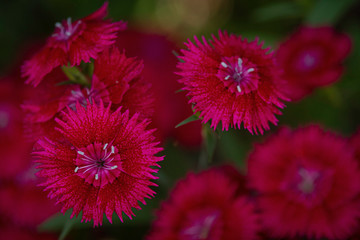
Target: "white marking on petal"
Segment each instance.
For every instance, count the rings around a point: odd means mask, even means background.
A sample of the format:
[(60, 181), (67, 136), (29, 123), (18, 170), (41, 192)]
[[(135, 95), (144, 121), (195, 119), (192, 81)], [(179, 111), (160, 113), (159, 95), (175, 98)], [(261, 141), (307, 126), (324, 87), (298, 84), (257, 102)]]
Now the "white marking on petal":
[(107, 144), (109, 143), (106, 143), (103, 148), (104, 151), (107, 147), (109, 145)]
[(241, 70), (242, 67), (242, 64), (243, 62), (241, 58), (238, 58), (238, 64)]
[(241, 90), (240, 85), (237, 85), (237, 90), (240, 94)]
[(247, 73), (253, 72), (255, 69), (253, 68), (249, 68), (247, 71)]

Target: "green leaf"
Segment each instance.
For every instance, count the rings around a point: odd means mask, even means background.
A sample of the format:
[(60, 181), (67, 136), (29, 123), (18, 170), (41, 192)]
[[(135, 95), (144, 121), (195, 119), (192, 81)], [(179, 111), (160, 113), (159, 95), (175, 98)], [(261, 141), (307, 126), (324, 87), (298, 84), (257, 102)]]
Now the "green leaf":
[(76, 83), (85, 86), (90, 87), (90, 84), (86, 77), (78, 68), (74, 66), (74, 67), (67, 66), (63, 66), (61, 67), (64, 73), (69, 79), (71, 81), (74, 83)]
[(91, 79), (94, 71), (94, 63), (92, 62), (87, 63), (83, 62), (81, 62), (80, 66), (84, 73)]
[(175, 128), (177, 128), (191, 122), (195, 121), (200, 120), (199, 115), (198, 117), (195, 113), (194, 115), (192, 115), (186, 119), (175, 126)]
[(356, 1), (357, 0), (318, 0), (312, 10), (310, 12), (308, 16), (304, 21), (308, 24), (315, 25), (332, 24), (336, 23), (346, 12)]

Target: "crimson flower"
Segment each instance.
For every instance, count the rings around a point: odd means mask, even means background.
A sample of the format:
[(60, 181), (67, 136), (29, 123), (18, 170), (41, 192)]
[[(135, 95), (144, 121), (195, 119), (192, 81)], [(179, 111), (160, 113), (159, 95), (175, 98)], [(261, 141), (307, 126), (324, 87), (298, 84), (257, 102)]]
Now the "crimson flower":
[(277, 120), (274, 114), (281, 114), (279, 109), (284, 107), (282, 100), (286, 99), (279, 91), (281, 83), (279, 78), (280, 74), (274, 60), (272, 53), (267, 53), (270, 49), (262, 49), (262, 44), (259, 44), (258, 38), (252, 42), (235, 35), (219, 31), (219, 40), (214, 36), (208, 43), (203, 36), (203, 43), (195, 37), (195, 44), (190, 41), (184, 44), (189, 48), (181, 52), (185, 55), (180, 58), (184, 61), (177, 64), (181, 71), (179, 75), (184, 77), (179, 81), (185, 85), (183, 89), (188, 91), (189, 102), (194, 105), (194, 109), (199, 112), (203, 123), (205, 123), (211, 120), (211, 126), (215, 129), (220, 121), (222, 122), (222, 129), (228, 130), (229, 126), (240, 128), (241, 124), (252, 133), (262, 133), (269, 128), (269, 122), (277, 125)]
[(279, 46), (276, 56), (278, 63), (283, 69), (283, 78), (287, 81), (287, 85), (284, 91), (289, 98), (295, 100), (299, 100), (309, 94), (314, 90), (319, 87), (328, 85), (338, 80), (343, 72), (342, 62), (350, 52), (351, 46), (351, 41), (348, 35), (336, 33), (332, 27), (302, 27)]
[(150, 187), (157, 185), (150, 181), (157, 178), (151, 174), (158, 171), (152, 168), (160, 166), (156, 163), (164, 158), (153, 156), (163, 149), (157, 147), (152, 134), (153, 130), (145, 130), (148, 124), (146, 120), (138, 122), (138, 113), (129, 118), (129, 112), (121, 113), (119, 108), (114, 113), (110, 113), (110, 105), (106, 109), (101, 102), (99, 106), (88, 103), (86, 108), (77, 103), (75, 111), (69, 108), (68, 112), (64, 112), (64, 121), (57, 119), (59, 126), (58, 131), (65, 137), (61, 139), (42, 139), (38, 141), (39, 150), (34, 153), (40, 169), (37, 175), (46, 179), (42, 184), (49, 193), (49, 198), (55, 198), (62, 206), (63, 213), (72, 207), (73, 211), (71, 217), (78, 215), (82, 210), (82, 221), (89, 221), (94, 220), (94, 226), (101, 225), (104, 213), (111, 223), (114, 211), (122, 221), (122, 211), (131, 219), (133, 214), (132, 208), (141, 209), (138, 202), (145, 204), (145, 198), (151, 198), (155, 193)]
[(237, 195), (238, 183), (227, 177), (223, 170), (209, 170), (196, 175), (191, 173), (184, 179), (180, 181), (172, 191), (169, 199), (163, 203), (160, 209), (157, 213), (157, 218), (154, 222), (150, 233), (146, 239), (151, 240), (227, 240), (256, 239), (258, 227), (256, 214), (255, 216), (253, 205), (242, 196)]
[(249, 186), (258, 191), (258, 205), (261, 215), (263, 227), (270, 236), (276, 238), (287, 238), (304, 237), (309, 238), (346, 239), (351, 236), (358, 227), (359, 207), (357, 197), (360, 192), (360, 185), (358, 164), (353, 157), (353, 153), (346, 140), (330, 132), (326, 132), (317, 126), (309, 126), (292, 132), (288, 129), (282, 129), (278, 134), (271, 137), (265, 143), (257, 145), (249, 158), (248, 165)]
[(103, 20), (107, 13), (108, 2), (105, 2), (102, 7), (95, 12), (85, 18), (72, 22), (71, 18), (55, 24), (55, 30), (51, 37), (47, 41), (46, 45), (29, 60), (25, 62), (22, 68), (22, 76), (27, 78), (26, 83), (30, 83), (37, 86), (48, 73), (58, 66), (70, 64), (72, 66), (81, 64), (81, 61), (90, 62), (91, 58), (96, 59), (99, 53), (115, 42), (117, 32), (126, 28), (126, 24), (122, 21), (113, 23), (109, 20)]

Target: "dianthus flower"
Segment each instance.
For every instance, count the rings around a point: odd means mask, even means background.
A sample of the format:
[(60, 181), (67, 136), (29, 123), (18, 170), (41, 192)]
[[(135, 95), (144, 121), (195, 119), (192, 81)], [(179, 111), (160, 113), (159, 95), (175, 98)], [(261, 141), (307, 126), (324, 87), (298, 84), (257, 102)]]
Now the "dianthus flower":
[(351, 48), (351, 43), (350, 39), (347, 35), (336, 33), (332, 27), (302, 27), (279, 46), (276, 56), (279, 65), (283, 70), (283, 77), (287, 84), (284, 90), (287, 96), (293, 100), (299, 100), (309, 94), (314, 90), (319, 87), (328, 85), (338, 80), (343, 72), (342, 62), (349, 53)]
[(345, 139), (330, 132), (325, 132), (317, 126), (309, 126), (292, 132), (288, 129), (282, 129), (278, 134), (274, 135), (263, 144), (256, 145), (248, 160), (248, 173), (250, 186), (258, 192), (258, 205), (263, 226), (267, 234), (275, 238), (290, 238), (301, 237), (321, 239), (347, 239), (358, 228), (359, 204), (356, 199), (360, 191), (359, 170), (351, 149)]
[(104, 108), (103, 104), (98, 105), (88, 103), (86, 108), (77, 103), (75, 111), (69, 108), (67, 112), (63, 112), (65, 121), (57, 120), (60, 126), (57, 130), (63, 135), (64, 139), (42, 139), (38, 141), (39, 150), (34, 153), (40, 169), (37, 175), (46, 179), (42, 184), (49, 193), (49, 198), (55, 198), (62, 206), (63, 213), (69, 209), (73, 209), (71, 217), (78, 215), (82, 210), (82, 221), (89, 221), (94, 220), (94, 226), (101, 225), (104, 213), (111, 223), (114, 211), (122, 221), (122, 211), (131, 219), (133, 214), (132, 208), (141, 209), (138, 202), (145, 204), (145, 199), (153, 196), (155, 192), (149, 187), (157, 185), (150, 181), (157, 178), (151, 174), (158, 171), (152, 167), (160, 165), (156, 163), (164, 158), (155, 156), (161, 149), (157, 147), (152, 134), (153, 130), (145, 130), (148, 123), (145, 119), (138, 123), (138, 113), (129, 118), (129, 112), (121, 113), (120, 108), (111, 114), (110, 107)]
[(47, 41), (46, 45), (29, 60), (25, 62), (22, 68), (22, 72), (23, 77), (27, 77), (26, 83), (30, 83), (36, 86), (42, 81), (43, 77), (57, 67), (63, 65), (79, 65), (81, 61), (90, 62), (91, 58), (96, 59), (99, 53), (115, 42), (117, 31), (125, 29), (126, 25), (123, 21), (113, 23), (109, 20), (102, 20), (106, 17), (108, 4), (106, 1), (102, 7), (92, 14), (82, 19), (72, 22), (71, 18), (55, 24), (55, 30), (51, 37)]
[(59, 132), (55, 130), (55, 118), (61, 118), (61, 111), (66, 110), (66, 106), (74, 109), (77, 102), (85, 106), (88, 101), (98, 103), (102, 100), (106, 105), (112, 102), (112, 110), (116, 110), (121, 105), (123, 110), (129, 110), (131, 115), (139, 112), (142, 119), (152, 116), (153, 110), (153, 101), (152, 94), (148, 92), (151, 86), (147, 83), (143, 81), (142, 76), (143, 63), (135, 58), (128, 58), (115, 47), (112, 47), (102, 52), (94, 63), (94, 72), (92, 78), (90, 87), (86, 87), (74, 84), (68, 85), (58, 85), (57, 83), (64, 81), (67, 79), (59, 67), (46, 76), (44, 81), (37, 87), (33, 89), (22, 106), (25, 113), (25, 123), (27, 131), (27, 136), (33, 139), (37, 139), (41, 136), (58, 137)]
[(281, 114), (279, 109), (284, 107), (282, 100), (286, 99), (279, 90), (281, 86), (280, 74), (274, 60), (273, 53), (267, 53), (270, 49), (262, 49), (262, 44), (259, 44), (258, 39), (252, 42), (235, 35), (229, 35), (225, 32), (219, 32), (219, 40), (214, 36), (208, 43), (203, 36), (203, 43), (195, 37), (195, 41), (196, 45), (190, 41), (184, 44), (189, 48), (181, 52), (185, 55), (181, 57), (182, 61), (177, 65), (181, 70), (180, 74), (183, 78), (179, 81), (185, 85), (183, 89), (188, 91), (189, 102), (194, 105), (194, 109), (199, 112), (203, 123), (205, 123), (211, 120), (211, 126), (215, 129), (220, 121), (222, 122), (222, 129), (228, 130), (229, 126), (240, 128), (243, 122), (244, 128), (248, 130), (252, 133), (262, 133), (269, 128), (269, 122), (277, 125), (277, 120), (274, 114)]
[(157, 218), (154, 222), (150, 233), (146, 239), (151, 240), (239, 240), (245, 239), (248, 240), (255, 239), (258, 229), (257, 220), (253, 206), (244, 196), (237, 195), (238, 183), (233, 181), (224, 174), (223, 170), (209, 170), (196, 175), (191, 173), (184, 179), (180, 181), (172, 191), (169, 199), (163, 203), (160, 209), (157, 213)]

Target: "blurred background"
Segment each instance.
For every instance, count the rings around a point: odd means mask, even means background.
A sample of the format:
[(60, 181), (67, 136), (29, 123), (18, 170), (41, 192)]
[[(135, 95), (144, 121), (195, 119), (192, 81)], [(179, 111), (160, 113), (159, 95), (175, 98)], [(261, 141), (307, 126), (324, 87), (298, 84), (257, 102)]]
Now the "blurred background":
[[(345, 72), (341, 79), (331, 86), (320, 88), (302, 100), (287, 105), (279, 119), (279, 125), (287, 125), (294, 128), (309, 123), (318, 123), (345, 136), (351, 136), (358, 128), (360, 121), (360, 0), (288, 0), (280, 1), (254, 0), (250, 1), (232, 0), (143, 0), (121, 1), (109, 0), (109, 16), (114, 20), (124, 20), (128, 22), (129, 31), (120, 34), (119, 46), (123, 45), (129, 55), (142, 57), (152, 68), (145, 73), (159, 81), (154, 83), (157, 101), (161, 104), (169, 99), (173, 105), (163, 107), (164, 112), (155, 119), (155, 127), (163, 127), (159, 133), (166, 156), (160, 171), (156, 198), (148, 201), (141, 211), (135, 211), (136, 217), (131, 221), (125, 217), (124, 223), (120, 223), (117, 217), (113, 225), (107, 223), (102, 227), (93, 229), (91, 224), (80, 223), (78, 219), (68, 220), (70, 213), (53, 215), (50, 219), (36, 223), (35, 229), (27, 227), (25, 231), (47, 233), (51, 235), (41, 235), (49, 238), (84, 239), (143, 239), (149, 228), (153, 214), (162, 199), (165, 199), (173, 184), (190, 170), (197, 169), (201, 145), (200, 124), (196, 122), (175, 130), (174, 126), (192, 114), (184, 95), (176, 95), (175, 91), (181, 87), (176, 82), (176, 56), (171, 52), (183, 47), (183, 42), (195, 35), (209, 37), (220, 29), (241, 35), (252, 40), (257, 36), (275, 51), (280, 42), (302, 25), (313, 26), (329, 25), (350, 36), (354, 47), (345, 62)], [(0, 68), (2, 103), (12, 101), (19, 105), (21, 101), (22, 81), (19, 77), (19, 68), (24, 60), (30, 56), (34, 50), (41, 46), (53, 31), (55, 23), (70, 16), (74, 19), (79, 19), (93, 12), (102, 5), (104, 1), (64, 0), (1, 0), (0, 5)], [(213, 165), (222, 162), (230, 162), (244, 170), (246, 157), (255, 142), (259, 142), (265, 137), (276, 131), (277, 127), (273, 126), (264, 136), (254, 136), (244, 130), (231, 130), (223, 134), (214, 151)], [(0, 216), (6, 206), (4, 198), (0, 198)], [(169, 123), (167, 128), (161, 122)], [(10, 82), (17, 82), (13, 87)]]

